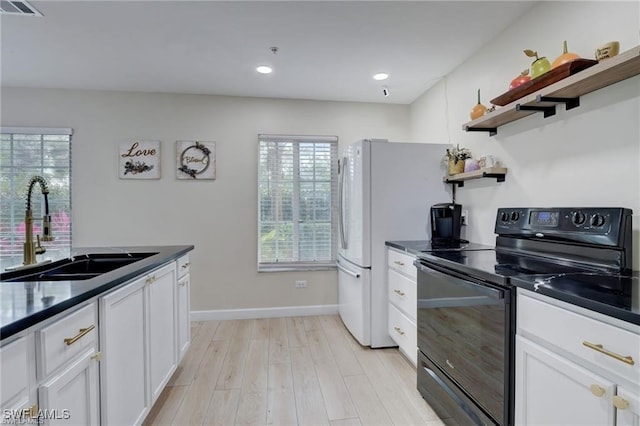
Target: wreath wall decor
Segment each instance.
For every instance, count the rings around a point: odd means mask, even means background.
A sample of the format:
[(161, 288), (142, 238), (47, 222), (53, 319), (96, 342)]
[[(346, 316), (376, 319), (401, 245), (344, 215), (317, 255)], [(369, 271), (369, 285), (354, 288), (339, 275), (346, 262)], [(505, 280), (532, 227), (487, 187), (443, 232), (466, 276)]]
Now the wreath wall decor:
[(177, 169), (177, 178), (185, 180), (211, 180), (216, 178), (215, 149), (215, 142), (189, 141), (177, 141), (176, 145)]
[(160, 179), (160, 141), (151, 141), (135, 140), (120, 144), (119, 153), (119, 177), (122, 179)]

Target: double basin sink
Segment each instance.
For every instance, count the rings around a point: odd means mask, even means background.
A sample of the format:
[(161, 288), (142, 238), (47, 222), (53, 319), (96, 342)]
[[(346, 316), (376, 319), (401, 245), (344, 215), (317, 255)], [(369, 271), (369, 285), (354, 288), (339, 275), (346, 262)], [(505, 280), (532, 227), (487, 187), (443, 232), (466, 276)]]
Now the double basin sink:
[(73, 281), (90, 279), (131, 264), (156, 254), (158, 253), (95, 253), (75, 256), (71, 258), (59, 260), (54, 262), (4, 273), (0, 275), (0, 282), (22, 282), (45, 281)]

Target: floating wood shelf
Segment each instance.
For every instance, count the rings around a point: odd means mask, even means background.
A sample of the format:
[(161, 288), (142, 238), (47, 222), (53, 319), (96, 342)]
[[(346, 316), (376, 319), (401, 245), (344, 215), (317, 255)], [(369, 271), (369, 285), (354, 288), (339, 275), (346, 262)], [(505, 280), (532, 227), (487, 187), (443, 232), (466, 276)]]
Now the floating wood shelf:
[(583, 95), (640, 74), (640, 46), (637, 46), (619, 55), (601, 62), (586, 69), (543, 88), (536, 92), (518, 99), (479, 118), (464, 124), (461, 128), (466, 131), (480, 131), (487, 132), (492, 136), (498, 133), (496, 128), (538, 112), (543, 112), (545, 117), (555, 115), (555, 106), (559, 103), (565, 103), (567, 110), (579, 106), (579, 98)]
[(465, 181), (470, 180), (484, 178), (496, 178), (497, 182), (501, 182), (505, 181), (505, 176), (507, 172), (507, 168), (495, 167), (490, 168), (484, 168), (479, 170), (468, 172), (456, 174), (457, 175), (446, 176), (442, 179), (447, 183), (457, 184), (458, 187), (463, 187)]

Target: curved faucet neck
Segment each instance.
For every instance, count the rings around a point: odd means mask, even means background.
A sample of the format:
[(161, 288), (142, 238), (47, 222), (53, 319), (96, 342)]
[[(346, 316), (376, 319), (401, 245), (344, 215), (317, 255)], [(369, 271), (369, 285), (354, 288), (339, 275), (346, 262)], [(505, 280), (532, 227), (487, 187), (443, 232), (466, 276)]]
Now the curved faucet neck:
[(36, 175), (31, 178), (29, 183), (26, 200), (25, 221), (25, 240), (23, 252), (23, 265), (30, 265), (36, 263), (36, 255), (45, 253), (46, 249), (40, 245), (40, 235), (37, 236), (37, 244), (33, 240), (33, 216), (31, 208), (31, 198), (34, 186), (37, 182), (40, 186), (41, 192), (44, 196), (45, 212), (43, 219), (43, 238), (46, 242), (52, 240), (51, 233), (51, 220), (49, 214), (48, 196), (49, 192), (45, 179), (41, 176)]
[(41, 192), (44, 196), (45, 202), (45, 214), (49, 215), (48, 202), (48, 196), (49, 192), (46, 180), (41, 176), (35, 174), (30, 180), (27, 193), (26, 210), (31, 210), (31, 199), (33, 188), (37, 182), (39, 183)]

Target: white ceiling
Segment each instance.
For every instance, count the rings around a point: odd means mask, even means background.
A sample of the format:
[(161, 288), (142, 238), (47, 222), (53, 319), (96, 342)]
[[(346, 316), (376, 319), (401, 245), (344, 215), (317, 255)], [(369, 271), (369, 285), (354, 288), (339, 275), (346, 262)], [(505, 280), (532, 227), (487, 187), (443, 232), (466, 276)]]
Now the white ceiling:
[[(532, 1), (287, 1), (63, 1), (29, 1), (44, 17), (0, 15), (1, 81), (3, 87), (34, 87), (162, 92), (408, 104), (532, 7)], [(268, 76), (254, 72), (258, 64), (271, 64), (275, 71)], [(391, 74), (385, 82), (374, 81), (371, 76), (380, 70)], [(391, 94), (383, 97), (381, 88), (386, 85)], [(275, 56), (270, 49), (271, 45), (280, 48)]]

